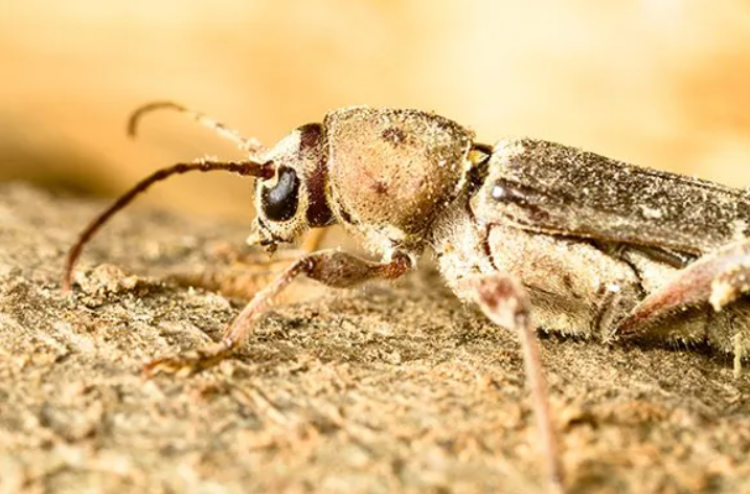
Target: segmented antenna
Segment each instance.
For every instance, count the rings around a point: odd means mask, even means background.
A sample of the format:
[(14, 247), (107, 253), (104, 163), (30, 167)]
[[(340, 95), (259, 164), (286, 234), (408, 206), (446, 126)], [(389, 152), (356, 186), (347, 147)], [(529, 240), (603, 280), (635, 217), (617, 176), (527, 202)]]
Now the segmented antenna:
[(251, 176), (264, 179), (270, 179), (274, 174), (274, 166), (272, 162), (260, 163), (252, 161), (232, 162), (201, 161), (193, 163), (179, 163), (169, 167), (158, 170), (139, 182), (127, 192), (118, 198), (114, 203), (91, 222), (81, 233), (77, 241), (71, 248), (68, 253), (64, 270), (63, 285), (63, 293), (69, 292), (72, 285), (72, 273), (76, 263), (84, 247), (98, 230), (117, 212), (122, 209), (138, 195), (155, 183), (176, 174), (182, 174), (193, 171), (207, 172), (222, 170), (245, 176)]
[(245, 138), (237, 131), (228, 127), (221, 123), (200, 112), (195, 111), (175, 102), (169, 101), (156, 101), (142, 106), (133, 111), (128, 121), (127, 130), (128, 137), (135, 137), (137, 132), (138, 125), (142, 117), (146, 114), (156, 110), (166, 109), (173, 110), (186, 114), (200, 124), (214, 131), (220, 136), (233, 142), (242, 150), (247, 152), (252, 155), (262, 151), (263, 147), (259, 140), (255, 138)]

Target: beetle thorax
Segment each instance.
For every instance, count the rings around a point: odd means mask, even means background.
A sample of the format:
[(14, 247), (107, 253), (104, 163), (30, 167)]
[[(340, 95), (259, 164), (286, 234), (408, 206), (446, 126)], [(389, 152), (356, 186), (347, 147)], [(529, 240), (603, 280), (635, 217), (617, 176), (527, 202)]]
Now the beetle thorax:
[(396, 110), (355, 107), (333, 112), (327, 115), (324, 125), (327, 133), (328, 161), (329, 204), (341, 223), (350, 230), (364, 237), (368, 247), (374, 251), (386, 251), (396, 245), (408, 249), (421, 249), (425, 235), (437, 214), (458, 195), (465, 182), (466, 174), (470, 166), (467, 157), (472, 141), (472, 133), (451, 121), (433, 114), (412, 110)]

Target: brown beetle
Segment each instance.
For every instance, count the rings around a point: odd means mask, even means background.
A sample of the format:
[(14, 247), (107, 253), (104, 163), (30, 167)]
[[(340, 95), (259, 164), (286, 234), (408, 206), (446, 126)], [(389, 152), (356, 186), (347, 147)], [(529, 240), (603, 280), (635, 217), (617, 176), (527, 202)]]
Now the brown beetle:
[(745, 192), (678, 175), (644, 169), (554, 143), (528, 139), (500, 141), (493, 147), (476, 143), (472, 132), (448, 119), (422, 111), (353, 107), (329, 112), (321, 123), (303, 125), (267, 150), (202, 115), (168, 101), (141, 107), (130, 120), (131, 135), (143, 113), (160, 108), (178, 109), (230, 138), (250, 153), (248, 161), (180, 164), (158, 171), (138, 184), (91, 223), (68, 254), (63, 286), (70, 290), (72, 271), (85, 243), (111, 216), (156, 181), (181, 172), (223, 170), (254, 177), (257, 218), (248, 242), (274, 249), (277, 244), (291, 242), (311, 228), (340, 224), (381, 261), (371, 261), (337, 250), (324, 250), (301, 256), (247, 304), (216, 346), (187, 355), (157, 359), (146, 365), (146, 373), (201, 371), (232, 355), (252, 331), (253, 323), (295, 277), (302, 275), (333, 287), (349, 287), (368, 280), (397, 278), (415, 267), (416, 260), (428, 247), (433, 249), (447, 283), (461, 299), (476, 302), (491, 320), (518, 333), (541, 437), (540, 442), (553, 485), (562, 487), (563, 474), (548, 411), (548, 399), (534, 334), (535, 329), (580, 334), (602, 340), (631, 336), (688, 341), (705, 340), (724, 351), (741, 355), (746, 344), (750, 305), (739, 296), (750, 290), (750, 242), (745, 239), (750, 228), (750, 201)]

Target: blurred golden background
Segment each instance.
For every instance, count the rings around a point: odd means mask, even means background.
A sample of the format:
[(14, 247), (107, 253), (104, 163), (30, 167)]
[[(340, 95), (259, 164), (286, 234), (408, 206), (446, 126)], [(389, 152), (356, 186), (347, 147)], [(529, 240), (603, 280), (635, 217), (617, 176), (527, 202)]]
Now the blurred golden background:
[[(158, 167), (207, 155), (240, 158), (233, 146), (177, 114), (161, 113), (144, 120), (138, 142), (129, 142), (123, 131), (129, 111), (150, 100), (172, 99), (202, 111), (270, 145), (297, 125), (320, 120), (328, 109), (354, 104), (430, 109), (476, 129), (480, 141), (491, 143), (505, 135), (526, 135), (554, 140), (643, 165), (693, 174), (738, 186), (750, 184), (750, 88), (750, 3), (734, 0), (710, 4), (701, 0), (610, 2), (587, 0), (552, 2), (388, 0), (352, 1), (235, 0), (121, 1), (70, 0), (65, 2), (30, 0), (0, 5), (0, 180), (19, 178), (93, 194), (115, 194)], [(247, 180), (216, 174), (178, 178), (152, 191), (146, 200), (195, 213), (249, 218), (251, 206)]]

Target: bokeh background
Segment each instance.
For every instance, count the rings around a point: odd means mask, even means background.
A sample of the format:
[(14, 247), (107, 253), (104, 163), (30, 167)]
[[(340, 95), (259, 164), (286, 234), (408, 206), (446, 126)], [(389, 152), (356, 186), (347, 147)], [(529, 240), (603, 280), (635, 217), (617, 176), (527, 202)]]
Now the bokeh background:
[[(750, 3), (739, 1), (676, 0), (613, 2), (590, 0), (549, 1), (319, 0), (162, 0), (158, 1), (28, 0), (0, 3), (0, 180), (23, 178), (52, 187), (99, 195), (115, 195), (155, 168), (205, 155), (240, 158), (237, 149), (177, 114), (159, 113), (144, 121), (139, 142), (128, 141), (124, 133), (125, 118), (134, 107), (151, 100), (170, 98), (200, 110), (269, 144), (300, 124), (320, 120), (328, 109), (354, 104), (430, 109), (474, 128), (483, 143), (508, 135), (526, 135), (555, 140), (647, 166), (698, 175), (737, 186), (750, 184)], [(183, 177), (155, 189), (144, 200), (196, 214), (248, 217), (251, 208), (247, 181), (220, 174)]]

